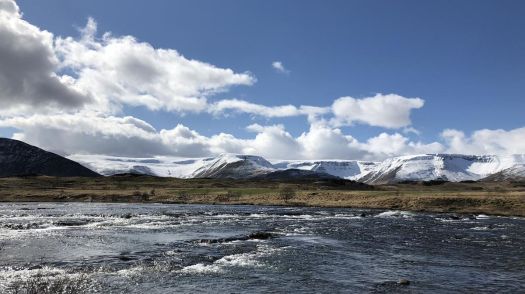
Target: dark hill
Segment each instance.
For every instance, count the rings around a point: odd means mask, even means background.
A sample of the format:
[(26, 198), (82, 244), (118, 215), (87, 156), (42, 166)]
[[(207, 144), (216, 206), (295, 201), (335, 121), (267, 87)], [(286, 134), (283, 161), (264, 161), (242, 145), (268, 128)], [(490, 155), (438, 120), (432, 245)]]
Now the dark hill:
[(0, 138), (0, 177), (36, 175), (40, 175), (64, 177), (93, 177), (100, 175), (74, 161), (70, 160), (58, 155), (20, 141), (6, 138)]
[(280, 170), (271, 172), (266, 174), (253, 177), (254, 179), (275, 180), (320, 180), (335, 179), (339, 179), (341, 178), (326, 173), (322, 173), (308, 170), (292, 169), (287, 169), (285, 170)]

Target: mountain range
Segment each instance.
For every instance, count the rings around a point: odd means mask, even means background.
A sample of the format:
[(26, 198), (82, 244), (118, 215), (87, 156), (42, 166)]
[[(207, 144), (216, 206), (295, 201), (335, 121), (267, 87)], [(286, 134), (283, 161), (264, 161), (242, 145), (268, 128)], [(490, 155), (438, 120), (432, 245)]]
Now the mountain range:
[(103, 175), (107, 176), (130, 173), (165, 177), (188, 178), (222, 178), (243, 179), (248, 178), (271, 179), (288, 179), (303, 178), (314, 179), (341, 178), (371, 184), (386, 184), (410, 181), (449, 181), (453, 182), (482, 180), (488, 181), (525, 180), (525, 155), (510, 155), (506, 156), (488, 155), (428, 154), (393, 157), (380, 162), (351, 160), (268, 160), (260, 156), (231, 154), (222, 154), (214, 157), (200, 158), (157, 157), (149, 158), (136, 158), (99, 155), (71, 155), (66, 158), (20, 141), (0, 137), (0, 176), (46, 175), (51, 176), (94, 176)]
[[(277, 171), (296, 170), (315, 172), (320, 176), (327, 175), (372, 184), (384, 184), (408, 181), (449, 181), (453, 182), (485, 180), (510, 180), (523, 178), (525, 174), (525, 155), (511, 155), (507, 156), (485, 155), (479, 156), (455, 154), (428, 154), (404, 156), (389, 158), (381, 162), (349, 160), (274, 160), (270, 161), (260, 156), (228, 154), (222, 154), (217, 157), (189, 159), (185, 159), (165, 157), (147, 158), (128, 158), (94, 155), (73, 155), (68, 158), (79, 162), (103, 175), (110, 175), (122, 173), (136, 173), (167, 177), (190, 178), (232, 178), (236, 179), (258, 177), (273, 173), (272, 178), (278, 175)], [(286, 173), (280, 173), (284, 177)]]

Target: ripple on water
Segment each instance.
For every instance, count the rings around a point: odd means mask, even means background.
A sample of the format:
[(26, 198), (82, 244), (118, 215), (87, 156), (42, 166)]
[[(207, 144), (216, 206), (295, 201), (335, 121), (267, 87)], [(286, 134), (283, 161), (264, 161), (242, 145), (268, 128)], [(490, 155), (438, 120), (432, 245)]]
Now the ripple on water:
[[(401, 275), (415, 281), (405, 288), (414, 292), (424, 292), (432, 288), (449, 292), (474, 285), (477, 290), (485, 286), (503, 292), (521, 293), (522, 287), (525, 234), (525, 219), (515, 218), (413, 213), (394, 210), (388, 211), (345, 209), (292, 208), (245, 206), (163, 205), (78, 203), (69, 205), (47, 204), (48, 210), (37, 210), (38, 204), (18, 205), (0, 205), (0, 288), (0, 294), (7, 283), (40, 275), (51, 277), (67, 276), (83, 273), (102, 283), (111, 285), (114, 293), (124, 293), (125, 285), (132, 285), (132, 293), (160, 293), (167, 289), (191, 289), (188, 291), (212, 293), (219, 288), (227, 292), (324, 292), (329, 293), (374, 291), (397, 292), (402, 289), (395, 283)], [(267, 231), (276, 236), (272, 238), (251, 240), (247, 233)], [(502, 282), (494, 281), (493, 276), (506, 279)]]

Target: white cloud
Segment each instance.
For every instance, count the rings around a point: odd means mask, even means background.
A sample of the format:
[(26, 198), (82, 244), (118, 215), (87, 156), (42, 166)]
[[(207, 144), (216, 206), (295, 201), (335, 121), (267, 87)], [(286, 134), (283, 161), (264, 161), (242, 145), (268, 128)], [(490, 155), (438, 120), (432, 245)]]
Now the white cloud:
[(298, 152), (302, 148), (292, 135), (286, 131), (283, 125), (260, 126), (259, 124), (254, 124), (247, 127), (248, 130), (253, 131), (257, 133), (256, 137), (252, 140), (247, 141), (245, 149), (246, 153), (258, 154), (270, 158), (295, 158), (299, 156)]
[(0, 92), (0, 113), (3, 117), (36, 113), (56, 113), (88, 110), (100, 114), (114, 114), (119, 112), (123, 105), (144, 106), (152, 110), (164, 110), (180, 112), (201, 112), (207, 109), (207, 97), (227, 90), (232, 86), (253, 84), (256, 80), (250, 73), (235, 73), (232, 69), (219, 68), (207, 63), (186, 58), (173, 49), (157, 49), (147, 43), (138, 41), (131, 36), (115, 37), (107, 33), (100, 38), (96, 38), (97, 24), (90, 18), (79, 39), (56, 37), (51, 33), (40, 29), (24, 20), (15, 2), (10, 0), (0, 0)]
[(180, 156), (195, 157), (211, 155), (209, 143), (209, 139), (179, 123), (176, 127), (170, 130), (160, 130), (160, 136), (163, 144), (169, 149), (171, 153)]
[(91, 100), (90, 96), (75, 89), (68, 78), (57, 74), (59, 62), (55, 55), (53, 43), (53, 36), (50, 32), (44, 31), (22, 19), (18, 7), (14, 1), (6, 0), (0, 0), (0, 115), (11, 115), (23, 112), (47, 111), (51, 108), (58, 107), (65, 110), (77, 109)]
[(404, 127), (402, 130), (403, 133), (408, 134), (412, 133), (413, 134), (418, 136), (422, 133), (419, 130), (413, 127)]
[(262, 105), (249, 102), (244, 100), (234, 99), (224, 99), (226, 100), (221, 100), (211, 105), (209, 109), (211, 113), (218, 114), (223, 113), (227, 110), (232, 110), (237, 112), (246, 113), (267, 117), (283, 117), (296, 116), (301, 114), (298, 108), (292, 105), (287, 105), (270, 107)]
[(508, 131), (500, 129), (493, 130), (485, 129), (474, 131), (470, 136), (466, 136), (464, 132), (452, 129), (446, 129), (441, 134), (447, 144), (448, 147), (446, 151), (450, 153), (475, 154), (525, 154), (525, 127), (513, 129)]
[(157, 49), (147, 43), (138, 41), (132, 36), (115, 37), (108, 33), (104, 34), (101, 39), (96, 39), (96, 24), (93, 19), (89, 19), (88, 23), (82, 31), (82, 37), (78, 40), (70, 37), (56, 39), (56, 48), (62, 61), (62, 65), (73, 70), (77, 76), (74, 81), (75, 86), (84, 91), (88, 91), (101, 102), (97, 106), (110, 104), (123, 105), (144, 106), (152, 110), (164, 109), (169, 111), (186, 112), (200, 112), (206, 109), (208, 96), (227, 90), (230, 86), (243, 85), (252, 85), (256, 79), (248, 73), (236, 73), (230, 69), (219, 68), (207, 63), (186, 58), (173, 49)]
[(325, 124), (313, 124), (309, 131), (295, 137), (285, 130), (283, 125), (262, 126), (257, 124), (250, 125), (246, 128), (255, 134), (253, 138), (243, 139), (223, 133), (207, 137), (181, 124), (170, 130), (163, 129), (159, 131), (145, 121), (132, 117), (110, 117), (76, 114), (63, 114), (61, 115), (38, 115), (23, 117), (0, 119), (0, 127), (13, 127), (19, 130), (13, 137), (40, 147), (64, 154), (82, 153), (87, 154), (105, 154), (109, 155), (143, 157), (158, 155), (170, 155), (188, 157), (198, 157), (214, 155), (226, 152), (254, 154), (276, 159), (361, 159), (380, 160), (395, 153), (422, 152), (436, 152), (433, 144), (426, 145), (412, 142), (398, 134), (391, 135), (383, 134), (364, 143), (360, 142), (351, 136), (343, 134), (341, 130), (332, 128)]
[(6, 13), (15, 16), (20, 17), (20, 11), (18, 6), (14, 0), (0, 0), (0, 13)]
[(273, 63), (272, 61), (272, 66), (276, 71), (280, 73), (288, 74), (291, 72), (287, 69), (286, 69), (281, 61), (274, 61)]
[(224, 113), (228, 110), (232, 110), (236, 112), (244, 113), (271, 118), (278, 117), (287, 117), (303, 115), (310, 116), (316, 116), (328, 113), (330, 109), (325, 107), (303, 106), (297, 107), (293, 105), (272, 106), (268, 106), (252, 103), (244, 100), (234, 99), (224, 99), (210, 105), (208, 110), (212, 113), (216, 115)]
[(28, 117), (19, 117), (0, 120), (0, 126), (13, 127), (21, 131), (15, 133), (14, 138), (51, 150), (61, 153), (77, 153), (119, 155), (126, 156), (144, 156), (168, 154), (172, 152), (162, 142), (155, 129), (145, 121), (132, 117), (114, 117), (86, 116), (66, 114), (59, 115), (36, 115)]
[(381, 159), (389, 157), (404, 155), (427, 153), (439, 153), (444, 151), (444, 146), (437, 142), (426, 144), (419, 142), (413, 142), (399, 133), (390, 134), (382, 133), (377, 136), (369, 139), (363, 144), (362, 148), (372, 154), (374, 158)]
[[(361, 124), (401, 130), (400, 132), (418, 134), (410, 119), (411, 111), (423, 107), (425, 100), (392, 94), (361, 98), (343, 97), (336, 99), (330, 107), (284, 105), (268, 106), (237, 99), (226, 99), (211, 103), (207, 100), (213, 95), (239, 85), (252, 85), (256, 79), (249, 73), (239, 73), (185, 57), (174, 49), (158, 49), (131, 36), (117, 37), (107, 33), (98, 38), (96, 21), (90, 19), (78, 38), (55, 38), (52, 33), (40, 29), (24, 20), (16, 2), (9, 0), (0, 0), (0, 127), (12, 127), (18, 130), (14, 137), (47, 149), (64, 153), (83, 153), (131, 156), (171, 155), (197, 157), (227, 152), (256, 154), (275, 159), (326, 159), (331, 158), (380, 160), (387, 157), (406, 154), (446, 152), (480, 154), (500, 154), (525, 153), (525, 128), (510, 130), (479, 130), (468, 136), (457, 130), (446, 130), (441, 134), (445, 144), (434, 142), (428, 144), (412, 140), (399, 133), (385, 133), (360, 141), (343, 131), (338, 127)], [(204, 136), (186, 126), (180, 124), (171, 129), (157, 130), (146, 121), (130, 116), (120, 117), (124, 105), (143, 106), (152, 111), (163, 110), (182, 113), (191, 112), (206, 112), (216, 115), (225, 115), (234, 112), (269, 118), (307, 116), (310, 129), (295, 138), (283, 125), (262, 126), (254, 123), (246, 128), (255, 134), (250, 138), (238, 138), (231, 134), (221, 133), (210, 136)], [(279, 72), (290, 73), (280, 61), (271, 64)]]
[(303, 148), (301, 158), (312, 159), (362, 159), (367, 152), (361, 149), (357, 140), (348, 135), (344, 135), (340, 129), (328, 127), (327, 125), (320, 123), (322, 124), (312, 124), (308, 132), (305, 132), (296, 139)]
[(363, 123), (374, 126), (389, 128), (399, 128), (411, 125), (410, 114), (412, 109), (420, 109), (424, 104), (424, 100), (417, 98), (407, 98), (394, 94), (382, 95), (384, 94), (376, 94), (376, 96), (359, 99), (348, 97), (343, 97), (335, 100), (332, 106), (332, 110), (335, 116), (332, 121), (336, 126), (349, 125), (356, 123)]
[(360, 141), (336, 128), (324, 123), (313, 123), (309, 130), (296, 137), (287, 132), (283, 125), (275, 125), (263, 126), (255, 123), (246, 128), (256, 135), (249, 139), (238, 138), (230, 134), (221, 133), (207, 137), (183, 125), (178, 125), (172, 129), (158, 131), (145, 121), (132, 117), (121, 117), (85, 116), (77, 115), (38, 115), (23, 117), (0, 119), (0, 127), (13, 127), (20, 130), (14, 137), (43, 148), (67, 154), (78, 153), (141, 157), (157, 155), (170, 155), (190, 157), (210, 156), (226, 152), (254, 154), (276, 159), (349, 159), (382, 160), (388, 157), (411, 154), (430, 153), (495, 154), (525, 154), (525, 128), (510, 130), (479, 130), (468, 136), (458, 130), (446, 130), (441, 134), (445, 140), (444, 144), (438, 142), (426, 143), (411, 140), (399, 133), (382, 133), (365, 141)]

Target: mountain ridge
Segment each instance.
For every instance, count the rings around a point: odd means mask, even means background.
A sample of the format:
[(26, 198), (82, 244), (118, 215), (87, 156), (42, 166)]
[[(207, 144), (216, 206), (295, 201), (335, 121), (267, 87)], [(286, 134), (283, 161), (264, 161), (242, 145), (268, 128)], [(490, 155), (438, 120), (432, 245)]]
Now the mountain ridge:
[(473, 180), (479, 180), (519, 164), (525, 164), (525, 155), (510, 155), (506, 156), (486, 155), (440, 154), (428, 154), (408, 155), (389, 158), (381, 162), (354, 160), (277, 160), (269, 161), (260, 156), (232, 154), (225, 153), (215, 157), (186, 159), (165, 157), (159, 157), (147, 159), (118, 158), (112, 157), (105, 158), (101, 155), (94, 155), (72, 156), (71, 159), (76, 160), (88, 165), (98, 162), (94, 169), (105, 175), (112, 175), (111, 162), (120, 162), (113, 171), (125, 172), (129, 169), (136, 169), (140, 167), (147, 167), (153, 173), (150, 175), (185, 178), (205, 177), (218, 178), (246, 178), (259, 176), (281, 170), (293, 169), (306, 170), (371, 184), (385, 184), (406, 181), (427, 181), (442, 180), (455, 182)]
[(39, 175), (67, 177), (91, 177), (100, 176), (99, 174), (89, 169), (74, 161), (56, 154), (17, 140), (5, 138), (0, 138), (0, 177)]
[(276, 177), (295, 178), (299, 177), (310, 178), (336, 177), (368, 184), (389, 184), (410, 181), (449, 181), (453, 182), (486, 180), (487, 181), (525, 180), (525, 154), (503, 155), (425, 154), (407, 155), (388, 158), (380, 162), (355, 160), (276, 160), (270, 161), (261, 156), (225, 153), (214, 157), (196, 158), (163, 157), (143, 158), (136, 158), (95, 155), (71, 155), (66, 158), (20, 141), (0, 137), (0, 176), (44, 175), (55, 176), (88, 176), (124, 174), (140, 174), (163, 177), (190, 178), (225, 178), (238, 179)]

